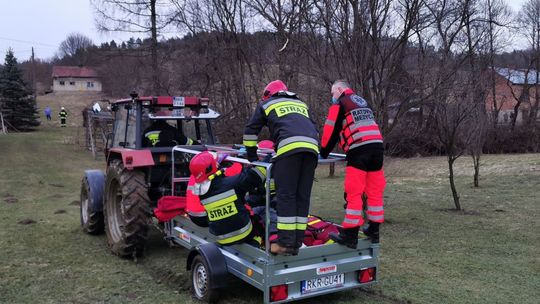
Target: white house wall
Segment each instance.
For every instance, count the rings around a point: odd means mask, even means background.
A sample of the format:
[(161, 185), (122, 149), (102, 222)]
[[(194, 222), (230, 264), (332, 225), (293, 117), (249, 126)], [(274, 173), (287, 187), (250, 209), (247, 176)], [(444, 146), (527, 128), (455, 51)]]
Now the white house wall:
[[(94, 78), (71, 78), (65, 77), (67, 78), (53, 78), (53, 91), (57, 92), (62, 91), (75, 91), (86, 92), (90, 91), (95, 92), (102, 92), (102, 85), (100, 81)], [(60, 83), (63, 81), (63, 85)]]

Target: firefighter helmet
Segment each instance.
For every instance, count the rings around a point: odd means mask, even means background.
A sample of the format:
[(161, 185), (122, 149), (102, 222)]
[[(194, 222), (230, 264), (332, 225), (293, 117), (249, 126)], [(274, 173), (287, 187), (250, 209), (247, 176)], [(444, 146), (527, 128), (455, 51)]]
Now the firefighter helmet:
[(287, 91), (288, 89), (286, 85), (280, 80), (275, 80), (267, 84), (264, 90), (262, 98), (264, 100), (266, 100), (277, 93), (281, 91)]
[(217, 171), (217, 162), (215, 157), (209, 152), (205, 151), (200, 153), (193, 157), (190, 163), (189, 168), (191, 173), (195, 178), (195, 182), (199, 183), (203, 182), (208, 179), (208, 177)]
[(260, 149), (274, 149), (274, 143), (270, 140), (263, 140), (257, 144), (257, 147)]

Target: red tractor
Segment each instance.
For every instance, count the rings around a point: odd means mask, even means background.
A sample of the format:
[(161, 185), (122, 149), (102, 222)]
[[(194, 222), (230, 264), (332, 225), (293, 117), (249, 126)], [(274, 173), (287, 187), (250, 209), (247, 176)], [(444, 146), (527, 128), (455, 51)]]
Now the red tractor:
[[(194, 150), (203, 150), (205, 145), (215, 143), (211, 122), (220, 115), (208, 107), (209, 103), (208, 98), (163, 96), (151, 97), (139, 97), (136, 93), (132, 93), (130, 98), (118, 100), (110, 104), (115, 117), (113, 133), (108, 139), (105, 151), (107, 166), (105, 174), (100, 170), (86, 170), (81, 184), (81, 225), (87, 234), (99, 234), (105, 231), (109, 247), (115, 254), (125, 257), (132, 256), (140, 256), (144, 250), (149, 228), (152, 223), (153, 211), (160, 197), (171, 194), (171, 150), (173, 146), (185, 145)], [(177, 175), (189, 177), (189, 158), (176, 160)], [(183, 195), (186, 186), (175, 189), (174, 195)]]

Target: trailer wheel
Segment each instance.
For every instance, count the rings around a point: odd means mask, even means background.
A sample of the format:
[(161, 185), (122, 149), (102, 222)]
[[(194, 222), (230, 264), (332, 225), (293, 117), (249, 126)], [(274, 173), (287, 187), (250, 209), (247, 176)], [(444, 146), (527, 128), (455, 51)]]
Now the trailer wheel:
[(219, 294), (219, 289), (214, 288), (210, 287), (212, 286), (211, 276), (212, 277), (211, 271), (206, 260), (202, 255), (199, 254), (194, 257), (191, 267), (191, 271), (192, 287), (193, 296), (199, 300), (209, 303), (214, 303), (218, 300)]
[(105, 225), (105, 229), (109, 247), (112, 252), (122, 257), (139, 256), (143, 253), (147, 238), (149, 225), (151, 221), (151, 217), (150, 200), (148, 196), (144, 173), (136, 170), (127, 170), (120, 160), (113, 160), (107, 170), (107, 174), (105, 186), (105, 201), (104, 205)]
[(92, 235), (97, 235), (103, 233), (104, 229), (104, 223), (102, 207), (104, 180), (104, 176), (102, 172), (98, 170), (89, 170), (86, 171), (81, 183), (80, 202), (80, 218), (83, 231)]

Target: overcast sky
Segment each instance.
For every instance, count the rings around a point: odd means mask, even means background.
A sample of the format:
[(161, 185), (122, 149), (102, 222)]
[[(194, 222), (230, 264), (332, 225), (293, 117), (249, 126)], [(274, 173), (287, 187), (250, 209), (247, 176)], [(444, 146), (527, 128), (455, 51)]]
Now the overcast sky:
[[(129, 35), (99, 33), (96, 29), (90, 5), (88, 0), (0, 0), (0, 58), (4, 57), (4, 53), (11, 46), (20, 62), (30, 57), (32, 45), (37, 58), (50, 58), (56, 53), (59, 45), (69, 33), (79, 32), (91, 38), (96, 44), (113, 39), (117, 41), (127, 40)], [(508, 4), (516, 11), (525, 0), (507, 0)]]

